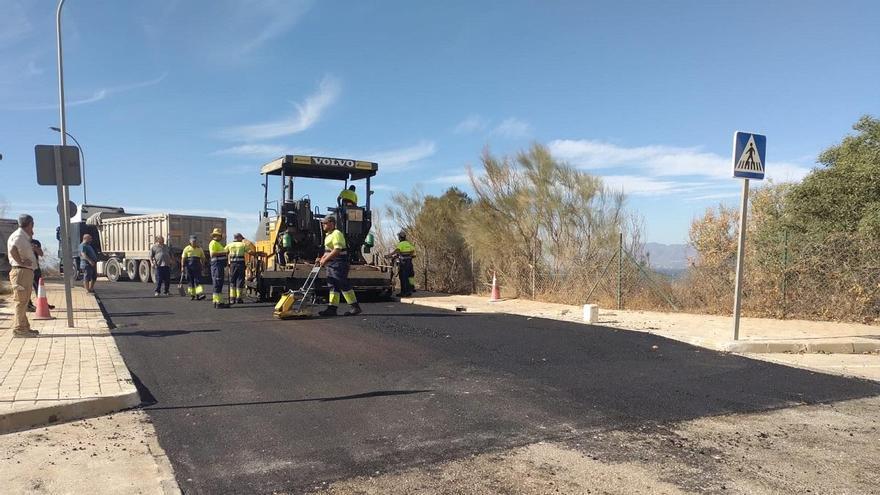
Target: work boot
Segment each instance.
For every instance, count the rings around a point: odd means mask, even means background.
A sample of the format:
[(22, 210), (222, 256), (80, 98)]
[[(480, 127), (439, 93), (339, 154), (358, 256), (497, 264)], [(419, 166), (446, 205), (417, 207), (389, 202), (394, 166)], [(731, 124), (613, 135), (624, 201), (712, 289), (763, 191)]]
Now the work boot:
[(318, 312), (318, 315), (323, 316), (336, 316), (338, 315), (337, 310), (337, 306), (330, 305), (325, 309), (321, 311)]
[(25, 338), (29, 338), (36, 337), (40, 334), (38, 332), (30, 330), (26, 330), (28, 331), (14, 331), (13, 334), (14, 337)]
[(160, 295), (160, 293), (158, 292), (154, 292), (154, 297), (159, 297)]
[(195, 295), (191, 295), (191, 301), (195, 301), (196, 300), (196, 296)]
[(236, 301), (237, 304), (243, 304), (244, 302), (245, 301), (241, 298), (237, 298)]
[(354, 302), (356, 303), (351, 304), (351, 310), (347, 311), (344, 316), (354, 316), (362, 313), (362, 310), (359, 304), (360, 303)]
[(28, 312), (36, 312), (36, 308), (34, 304), (32, 302), (28, 302), (27, 311)]
[(196, 299), (200, 301), (205, 299), (206, 296), (203, 294), (196, 296)]

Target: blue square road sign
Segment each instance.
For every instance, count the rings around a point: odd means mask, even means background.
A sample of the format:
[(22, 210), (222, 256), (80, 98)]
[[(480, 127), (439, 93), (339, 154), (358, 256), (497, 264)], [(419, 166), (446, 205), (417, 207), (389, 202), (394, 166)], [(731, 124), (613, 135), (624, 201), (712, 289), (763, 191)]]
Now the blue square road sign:
[(744, 178), (761, 180), (765, 177), (766, 154), (766, 136), (758, 134), (737, 131), (734, 136), (733, 157), (733, 178)]

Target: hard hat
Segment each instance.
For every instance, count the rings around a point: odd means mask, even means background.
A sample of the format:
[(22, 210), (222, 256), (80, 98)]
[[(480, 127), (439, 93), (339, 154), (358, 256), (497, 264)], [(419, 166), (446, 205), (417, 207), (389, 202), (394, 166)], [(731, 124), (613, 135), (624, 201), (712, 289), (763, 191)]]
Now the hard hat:
[(336, 222), (336, 217), (332, 215), (327, 215), (321, 219), (321, 223), (326, 223), (331, 222), (335, 224)]
[(235, 240), (241, 240), (243, 239), (243, 235), (240, 233), (235, 233), (233, 237), (234, 237)]
[(218, 236), (222, 237), (222, 231), (218, 228), (214, 228), (211, 234), (212, 238), (214, 236)]

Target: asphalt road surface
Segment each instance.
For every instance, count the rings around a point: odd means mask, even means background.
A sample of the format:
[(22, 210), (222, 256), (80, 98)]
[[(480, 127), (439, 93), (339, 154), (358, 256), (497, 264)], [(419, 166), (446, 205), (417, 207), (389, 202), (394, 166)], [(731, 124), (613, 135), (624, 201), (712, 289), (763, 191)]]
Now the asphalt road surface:
[(221, 310), (181, 297), (153, 298), (151, 287), (136, 282), (98, 285), (98, 297), (113, 324), (116, 341), (141, 390), (145, 408), (174, 467), (179, 484), (186, 493), (232, 493), (301, 492), (332, 481), (408, 468), (543, 441), (562, 441), (594, 431), (631, 430), (721, 414), (769, 410), (799, 404), (834, 401), (878, 395), (880, 388), (875, 384), (805, 371), (710, 351), (642, 333), (520, 316), (458, 313), (395, 303), (364, 304), (363, 316), (293, 321), (273, 320), (271, 305), (253, 303)]

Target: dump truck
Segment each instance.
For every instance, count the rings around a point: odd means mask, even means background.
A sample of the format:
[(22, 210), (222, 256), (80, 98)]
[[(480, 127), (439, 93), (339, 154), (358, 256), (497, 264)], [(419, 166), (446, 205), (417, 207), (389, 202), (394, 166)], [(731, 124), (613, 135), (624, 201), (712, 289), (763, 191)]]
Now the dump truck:
[(226, 218), (185, 215), (170, 213), (133, 214), (125, 212), (123, 208), (115, 207), (84, 205), (72, 220), (71, 239), (75, 267), (79, 267), (78, 248), (82, 235), (89, 233), (93, 238), (92, 244), (98, 255), (97, 271), (99, 276), (105, 276), (111, 281), (128, 280), (149, 283), (155, 281), (150, 261), (150, 249), (157, 235), (163, 236), (167, 245), (171, 247), (173, 261), (172, 277), (179, 276), (179, 261), (183, 249), (188, 243), (190, 234), (198, 236), (201, 245), (206, 248), (212, 229), (219, 228), (224, 234), (223, 240), (225, 244)]
[(153, 281), (153, 272), (150, 262), (150, 249), (154, 242), (155, 237), (161, 235), (171, 249), (173, 261), (172, 275), (176, 277), (180, 273), (179, 261), (184, 247), (188, 244), (190, 235), (197, 235), (200, 242), (206, 249), (212, 229), (219, 228), (225, 236), (221, 240), (225, 245), (226, 225), (226, 218), (183, 215), (168, 213), (162, 213), (104, 218), (104, 214), (98, 213), (86, 221), (87, 225), (95, 225), (98, 235), (99, 258), (98, 275), (104, 275), (112, 282), (124, 279), (148, 283)]
[[(372, 226), (371, 196), (370, 179), (377, 174), (378, 164), (373, 162), (307, 155), (285, 155), (262, 166), (260, 172), (264, 177), (264, 194), (261, 220), (255, 236), (255, 254), (247, 258), (247, 287), (252, 294), (263, 300), (276, 300), (287, 291), (302, 287), (314, 265), (315, 259), (323, 253), (323, 234), (320, 222), (328, 213), (336, 216), (338, 229), (346, 236), (350, 266), (349, 278), (356, 293), (361, 297), (390, 299), (393, 291), (392, 267), (381, 263), (382, 258), (371, 251), (372, 245), (370, 230)], [(345, 204), (341, 201), (323, 213), (312, 202), (307, 192), (295, 200), (294, 181), (298, 177), (339, 181), (341, 189), (347, 189), (351, 181), (364, 181), (364, 205)], [(269, 201), (270, 177), (280, 178), (281, 199)], [(315, 284), (318, 295), (326, 295), (326, 272), (322, 269)], [(293, 244), (285, 250), (282, 246), (282, 238), (287, 232)]]

